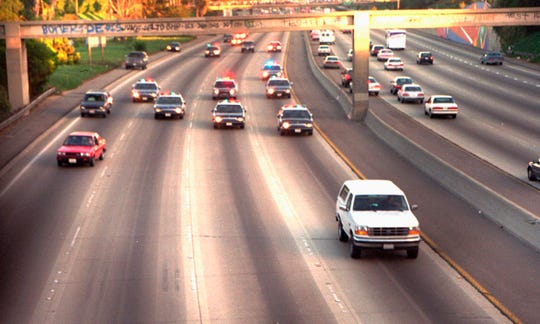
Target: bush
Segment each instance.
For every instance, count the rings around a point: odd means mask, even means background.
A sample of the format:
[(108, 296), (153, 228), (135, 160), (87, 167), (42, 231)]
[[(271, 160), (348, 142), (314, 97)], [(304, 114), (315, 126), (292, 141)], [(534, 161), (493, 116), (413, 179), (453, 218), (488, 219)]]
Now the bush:
[(147, 49), (146, 42), (139, 40), (135, 40), (134, 45), (134, 49), (137, 51), (147, 51)]
[(8, 94), (7, 89), (5, 89), (3, 85), (0, 85), (0, 120), (3, 120), (8, 117), (11, 111), (11, 106), (9, 102)]

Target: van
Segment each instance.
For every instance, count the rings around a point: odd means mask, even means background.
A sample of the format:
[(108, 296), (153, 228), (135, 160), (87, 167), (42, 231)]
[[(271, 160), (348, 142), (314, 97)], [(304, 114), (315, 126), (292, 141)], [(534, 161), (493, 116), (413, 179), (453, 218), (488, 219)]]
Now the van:
[(335, 36), (333, 31), (329, 30), (325, 30), (320, 32), (319, 41), (320, 45), (324, 44), (331, 45), (335, 44)]
[(341, 242), (349, 242), (350, 249), (349, 253), (351, 258), (360, 258), (363, 250), (371, 249), (386, 250), (406, 250), (408, 258), (417, 258), (419, 251), (419, 245), (421, 241), (419, 223), (412, 210), (417, 209), (416, 205), (410, 206), (404, 193), (391, 180), (348, 180), (343, 183), (338, 194), (336, 202), (336, 220), (338, 224), (338, 237)]

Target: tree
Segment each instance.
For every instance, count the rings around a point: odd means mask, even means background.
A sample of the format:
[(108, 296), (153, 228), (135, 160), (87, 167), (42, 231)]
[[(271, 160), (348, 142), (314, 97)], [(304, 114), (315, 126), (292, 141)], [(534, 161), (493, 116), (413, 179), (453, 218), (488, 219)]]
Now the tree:
[(44, 43), (38, 40), (30, 39), (25, 41), (27, 50), (28, 68), (28, 75), (30, 92), (30, 96), (34, 98), (43, 92), (44, 88), (48, 81), (50, 76), (56, 68), (56, 53)]
[(18, 21), (22, 15), (24, 8), (24, 4), (19, 0), (0, 0), (0, 21)]

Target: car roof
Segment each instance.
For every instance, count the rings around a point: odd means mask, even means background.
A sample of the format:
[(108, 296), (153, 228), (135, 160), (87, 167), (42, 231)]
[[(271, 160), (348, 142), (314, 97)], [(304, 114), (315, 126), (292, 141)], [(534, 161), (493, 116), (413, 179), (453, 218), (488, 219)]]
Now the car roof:
[(398, 187), (390, 180), (349, 180), (344, 183), (349, 189), (352, 194), (357, 195), (376, 195), (380, 194), (389, 195), (404, 195), (403, 191)]
[(87, 131), (74, 131), (76, 132), (72, 132), (67, 136), (94, 136), (99, 134), (97, 132)]

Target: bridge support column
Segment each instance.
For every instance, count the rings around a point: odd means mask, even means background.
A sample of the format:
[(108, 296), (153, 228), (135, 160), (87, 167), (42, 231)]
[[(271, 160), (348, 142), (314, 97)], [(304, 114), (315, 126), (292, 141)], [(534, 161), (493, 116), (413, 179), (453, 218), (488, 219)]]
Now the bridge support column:
[(27, 55), (26, 48), (22, 39), (21, 40), (20, 23), (5, 23), (6, 47), (6, 58), (7, 70), (8, 92), (9, 100), (12, 109), (17, 109), (23, 107), (29, 103), (29, 87), (28, 74)]
[(370, 20), (370, 14), (367, 12), (356, 12), (354, 15), (354, 25), (353, 48), (354, 52), (353, 61), (353, 105), (351, 113), (349, 117), (353, 120), (360, 121), (364, 119), (367, 113), (369, 106), (369, 99), (367, 77), (369, 74), (369, 58)]

